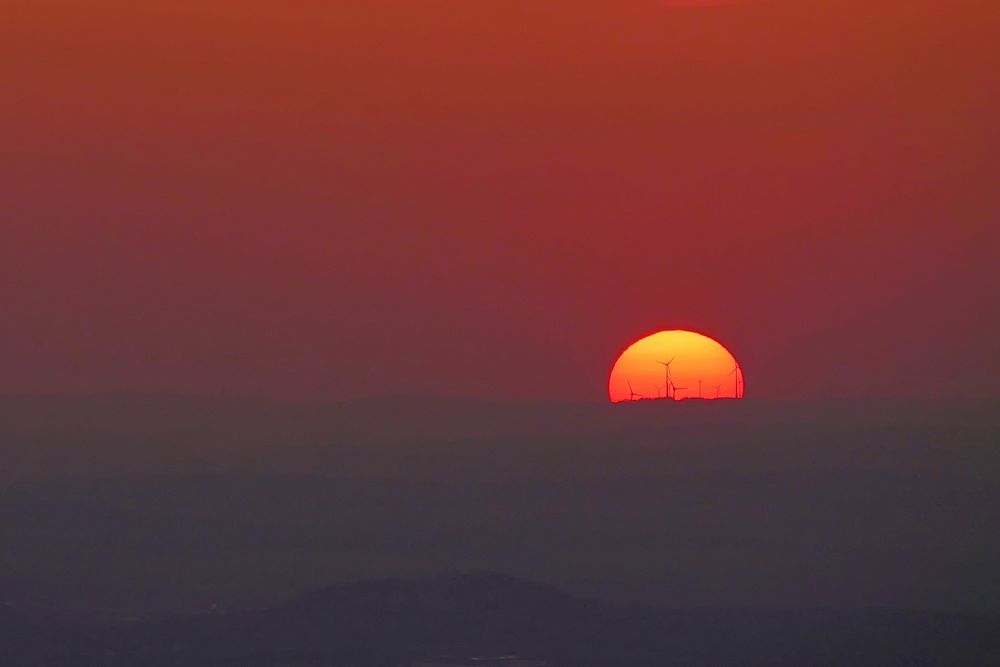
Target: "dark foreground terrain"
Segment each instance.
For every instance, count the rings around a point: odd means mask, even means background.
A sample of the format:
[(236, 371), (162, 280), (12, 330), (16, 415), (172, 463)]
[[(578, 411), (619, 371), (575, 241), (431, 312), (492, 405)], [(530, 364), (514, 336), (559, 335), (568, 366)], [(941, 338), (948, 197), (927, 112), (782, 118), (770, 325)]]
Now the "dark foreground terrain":
[(1000, 404), (882, 401), (588, 404), (390, 399), (328, 404), (154, 396), (0, 398), (0, 601), (31, 609), (112, 619), (204, 611), (219, 607), (262, 608), (333, 582), (426, 577), (444, 571), (497, 571), (600, 599), (673, 608), (886, 608), (1000, 613)]
[[(157, 396), (0, 398), (0, 597), (1, 665), (374, 665), (512, 654), (553, 665), (631, 664), (946, 665), (996, 664), (1000, 589), (1000, 405), (989, 402), (650, 402), (622, 405), (393, 399), (327, 404)], [(505, 572), (546, 589), (495, 577), (434, 579), (438, 572)], [(423, 583), (380, 583), (316, 591), (331, 582), (382, 581), (395, 577)]]
[(466, 573), (416, 581), (387, 580), (324, 589), (265, 610), (204, 614), (90, 630), (25, 621), (10, 613), (1, 619), (6, 665), (208, 666), (237, 665), (255, 666), (324, 665), (332, 666), (461, 665), (534, 666), (729, 665), (839, 665), (883, 667), (894, 665), (995, 665), (1000, 651), (1000, 616), (903, 612), (886, 610), (805, 612), (667, 612), (596, 602), (500, 575)]

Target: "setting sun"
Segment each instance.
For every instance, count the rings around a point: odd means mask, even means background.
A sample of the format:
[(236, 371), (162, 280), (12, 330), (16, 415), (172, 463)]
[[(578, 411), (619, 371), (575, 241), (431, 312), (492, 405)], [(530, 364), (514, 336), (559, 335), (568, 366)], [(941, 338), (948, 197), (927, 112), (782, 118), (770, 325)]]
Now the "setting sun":
[(738, 361), (722, 344), (704, 335), (689, 331), (673, 330), (660, 332), (641, 339), (629, 346), (620, 356), (612, 369), (609, 381), (609, 395), (611, 402), (651, 399), (690, 399), (743, 398), (744, 390), (743, 371)]

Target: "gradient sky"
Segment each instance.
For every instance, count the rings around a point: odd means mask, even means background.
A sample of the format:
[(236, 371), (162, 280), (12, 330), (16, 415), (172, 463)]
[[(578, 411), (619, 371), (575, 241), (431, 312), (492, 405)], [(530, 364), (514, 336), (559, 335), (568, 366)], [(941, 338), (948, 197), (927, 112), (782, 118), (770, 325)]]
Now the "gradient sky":
[(722, 341), (742, 361), (752, 397), (1000, 395), (1000, 282), (996, 275), (1000, 243), (1000, 52), (996, 0), (749, 0), (705, 6), (656, 0), (366, 0), (335, 2), (272, 0), (13, 0), (0, 9), (0, 392), (171, 390), (337, 398), (390, 392), (605, 400), (609, 367), (630, 341), (663, 328), (698, 329)]

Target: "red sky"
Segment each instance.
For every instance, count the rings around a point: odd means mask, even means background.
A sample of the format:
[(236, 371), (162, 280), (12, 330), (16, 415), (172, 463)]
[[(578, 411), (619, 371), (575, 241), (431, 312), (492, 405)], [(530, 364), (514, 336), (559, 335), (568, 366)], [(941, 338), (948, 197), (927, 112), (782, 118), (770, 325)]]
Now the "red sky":
[(660, 328), (693, 328), (724, 341), (746, 368), (748, 397), (1000, 394), (1000, 282), (995, 275), (1000, 246), (1000, 49), (996, 0), (782, 0), (685, 7), (659, 0), (386, 0), (323, 2), (308, 0), (13, 0), (0, 8), (0, 391), (167, 390), (323, 397), (424, 392), (485, 396), (604, 400), (609, 368), (626, 343)]

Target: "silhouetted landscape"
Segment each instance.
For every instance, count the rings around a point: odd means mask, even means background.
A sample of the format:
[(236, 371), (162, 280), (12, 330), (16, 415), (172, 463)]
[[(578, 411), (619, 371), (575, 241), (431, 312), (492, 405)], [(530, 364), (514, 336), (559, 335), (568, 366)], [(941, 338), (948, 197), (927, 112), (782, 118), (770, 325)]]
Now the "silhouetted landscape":
[(387, 580), (327, 588), (261, 611), (217, 612), (85, 630), (30, 624), (9, 615), (1, 626), (10, 664), (85, 665), (481, 665), (514, 667), (556, 665), (952, 665), (993, 665), (1000, 646), (1000, 616), (884, 610), (771, 612), (763, 611), (660, 611), (649, 608), (618, 606), (578, 597), (508, 577), (485, 573), (442, 576), (420, 581)]
[[(986, 664), (997, 649), (1000, 607), (1000, 411), (994, 403), (896, 401), (792, 402), (645, 402), (623, 405), (396, 398), (332, 403), (111, 395), (85, 398), (7, 398), (0, 401), (4, 470), (0, 586), (6, 604), (4, 642), (23, 664), (260, 664), (396, 665), (510, 655), (552, 664), (958, 664)], [(447, 572), (497, 572), (502, 575), (441, 575)]]

